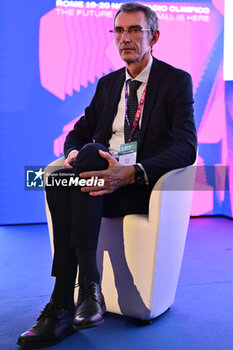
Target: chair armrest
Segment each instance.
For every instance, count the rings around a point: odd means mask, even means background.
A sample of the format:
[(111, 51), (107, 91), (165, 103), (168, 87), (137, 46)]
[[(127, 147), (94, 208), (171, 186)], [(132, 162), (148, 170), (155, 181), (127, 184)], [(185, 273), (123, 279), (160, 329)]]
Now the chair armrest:
[[(185, 202), (187, 206), (187, 198), (191, 198), (188, 201), (190, 208), (191, 206), (191, 202), (193, 189), (195, 180), (196, 168), (195, 164), (182, 168), (181, 168), (170, 171), (162, 176), (157, 182), (154, 187), (151, 194), (149, 205), (149, 221), (152, 219), (154, 226), (155, 222), (153, 221), (159, 222), (158, 217), (155, 217), (157, 212), (161, 214), (161, 207), (165, 208), (168, 204), (173, 206), (174, 213), (178, 210), (182, 208), (182, 203), (185, 197)], [(187, 211), (192, 210), (187, 208)]]
[(54, 171), (60, 169), (64, 167), (65, 157), (60, 157), (62, 158), (59, 158), (49, 164), (48, 164), (44, 170), (45, 175), (48, 176)]

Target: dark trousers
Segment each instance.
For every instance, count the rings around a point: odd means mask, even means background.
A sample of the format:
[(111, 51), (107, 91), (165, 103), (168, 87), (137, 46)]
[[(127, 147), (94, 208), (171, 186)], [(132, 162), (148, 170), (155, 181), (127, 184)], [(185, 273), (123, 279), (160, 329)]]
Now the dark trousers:
[[(74, 186), (70, 187), (54, 186), (46, 187), (47, 202), (50, 210), (53, 224), (54, 244), (54, 255), (52, 271), (52, 276), (57, 276), (72, 275), (76, 273), (77, 264), (76, 247), (96, 249), (97, 245), (102, 216), (109, 217), (113, 217), (122, 216), (128, 214), (147, 214), (151, 188), (147, 186), (128, 185), (108, 195), (93, 197), (87, 193), (81, 192), (80, 187)], [(61, 169), (51, 174), (57, 179), (69, 179), (72, 173), (76, 176), (85, 171), (100, 170), (105, 170), (108, 166), (108, 162), (99, 155), (99, 150), (108, 151), (106, 147), (100, 144), (94, 143), (85, 145), (79, 152), (72, 169)]]

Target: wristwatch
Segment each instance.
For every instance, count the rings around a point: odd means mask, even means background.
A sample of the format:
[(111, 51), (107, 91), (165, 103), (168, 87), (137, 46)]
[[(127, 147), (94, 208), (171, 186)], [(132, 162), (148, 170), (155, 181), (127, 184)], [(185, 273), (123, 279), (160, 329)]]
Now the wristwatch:
[(132, 165), (134, 166), (135, 170), (135, 175), (136, 183), (141, 186), (145, 185), (146, 184), (144, 172), (141, 167), (137, 164)]

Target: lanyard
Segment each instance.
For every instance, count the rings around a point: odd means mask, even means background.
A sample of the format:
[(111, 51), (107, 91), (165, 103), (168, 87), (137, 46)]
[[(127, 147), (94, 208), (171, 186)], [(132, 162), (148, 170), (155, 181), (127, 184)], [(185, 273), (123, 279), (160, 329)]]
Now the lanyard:
[(128, 97), (127, 85), (127, 81), (126, 80), (125, 87), (125, 103), (126, 107), (125, 118), (128, 125), (131, 131), (130, 134), (130, 139), (132, 139), (132, 137), (135, 131), (141, 116), (142, 109), (144, 104), (145, 97), (147, 85), (145, 87), (141, 96), (135, 116), (132, 127), (131, 126), (128, 116), (128, 109), (127, 105)]

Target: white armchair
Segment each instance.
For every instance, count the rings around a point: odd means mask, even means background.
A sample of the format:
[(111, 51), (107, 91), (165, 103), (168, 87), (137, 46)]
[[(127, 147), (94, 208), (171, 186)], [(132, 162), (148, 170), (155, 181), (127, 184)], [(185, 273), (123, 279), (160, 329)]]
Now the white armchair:
[[(107, 311), (122, 314), (143, 320), (151, 320), (166, 311), (174, 301), (184, 250), (190, 215), (192, 199), (192, 193), (195, 177), (195, 166), (188, 167), (171, 171), (161, 177), (154, 187), (150, 199), (148, 215), (128, 215), (118, 218), (103, 218), (100, 232), (97, 256), (98, 260), (98, 265), (102, 279), (102, 288), (106, 303)], [(45, 170), (48, 174), (54, 167), (63, 168), (64, 158), (60, 158), (48, 166)], [(46, 202), (46, 208), (51, 244), (53, 251), (53, 233), (50, 213)]]

